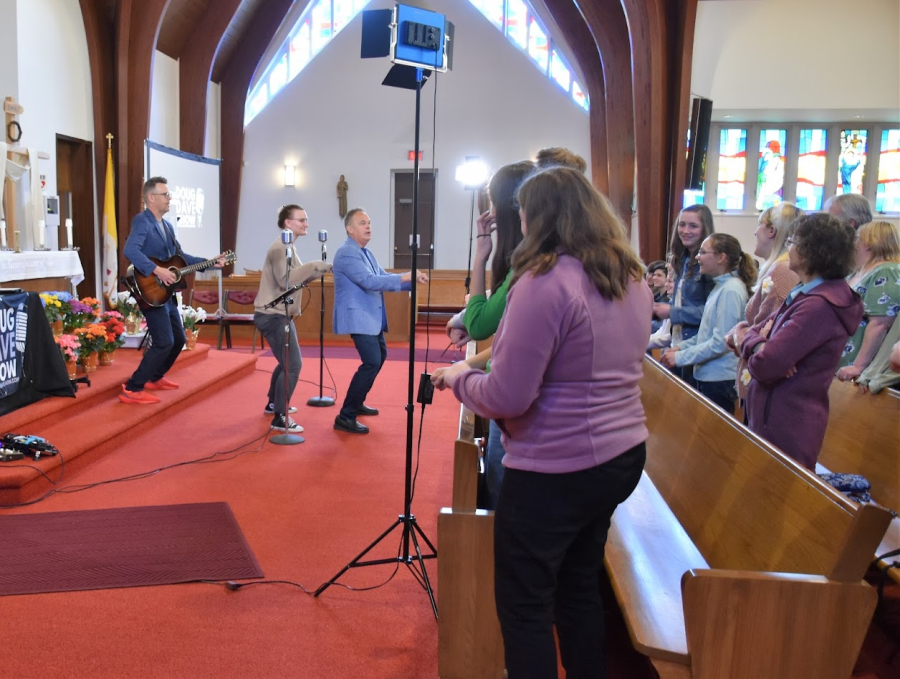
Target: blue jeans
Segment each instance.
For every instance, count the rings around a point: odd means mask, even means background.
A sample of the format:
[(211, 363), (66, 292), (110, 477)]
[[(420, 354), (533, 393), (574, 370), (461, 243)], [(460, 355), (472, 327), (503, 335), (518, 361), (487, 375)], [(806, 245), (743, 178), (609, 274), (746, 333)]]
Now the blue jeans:
[(485, 452), (485, 486), (484, 509), (495, 511), (504, 475), (504, 468), (502, 464), (502, 459), (505, 454), (501, 438), (501, 431), (495, 420), (491, 420), (489, 426), (489, 434), (487, 446)]
[(273, 403), (276, 414), (284, 415), (287, 411), (286, 406), (286, 400), (292, 395), (298, 380), (302, 364), (302, 360), (295, 327), (293, 322), (288, 323), (289, 333), (287, 340), (288, 344), (287, 391), (284, 383), (285, 369), (285, 319), (283, 315), (265, 314), (256, 312), (254, 316), (254, 324), (265, 338), (278, 362), (272, 374), (267, 397), (269, 403)]
[(734, 380), (716, 381), (701, 381), (697, 380), (697, 390), (729, 414), (734, 416), (734, 409), (737, 396)]
[(174, 296), (161, 307), (153, 307), (143, 310), (152, 344), (145, 352), (139, 365), (124, 387), (129, 391), (142, 391), (147, 382), (156, 381), (165, 376), (180, 354), (185, 342), (184, 328), (178, 311), (176, 298)]
[(387, 350), (383, 332), (378, 335), (350, 334), (353, 340), (362, 363), (351, 380), (339, 415), (355, 421), (358, 411), (362, 406), (387, 356)]
[(553, 630), (555, 622), (562, 662), (569, 679), (606, 679), (603, 607), (600, 596), (599, 579), (610, 520), (616, 507), (632, 493), (638, 482), (645, 462), (645, 447), (642, 443), (605, 463), (579, 472), (548, 474), (506, 468), (495, 517), (494, 544), (496, 606), (505, 648), (505, 658), (509, 679), (537, 678), (553, 679), (557, 678), (557, 656)]

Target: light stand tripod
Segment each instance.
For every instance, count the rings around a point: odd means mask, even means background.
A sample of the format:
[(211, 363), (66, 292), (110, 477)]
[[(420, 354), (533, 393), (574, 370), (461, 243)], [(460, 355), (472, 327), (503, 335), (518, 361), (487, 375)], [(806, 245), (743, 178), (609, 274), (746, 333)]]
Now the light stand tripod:
[[(415, 578), (427, 593), (436, 619), (438, 614), (435, 596), (425, 566), (425, 560), (437, 558), (436, 548), (421, 529), (411, 511), (414, 408), (416, 306), (417, 274), (419, 157), (421, 89), (424, 76), (422, 68), (415, 68), (415, 87), (416, 97), (412, 235), (411, 242), (410, 336), (407, 415), (404, 505), (404, 511), (394, 523), (328, 581), (319, 587), (313, 595), (317, 597), (351, 568), (393, 563), (406, 565)], [(396, 557), (362, 561), (363, 557), (367, 554), (398, 527), (402, 529), (400, 550)], [(431, 551), (423, 555), (419, 540), (419, 536)], [(414, 555), (410, 550), (410, 541), (414, 549)]]
[[(310, 398), (307, 403), (308, 406), (315, 407), (326, 407), (335, 405), (335, 398), (323, 396), (324, 347), (325, 294), (324, 285), (324, 273), (320, 279), (321, 300), (320, 301), (320, 331), (319, 335), (320, 363), (319, 396)], [(320, 230), (318, 236), (321, 246), (321, 251), (322, 261), (326, 262), (326, 254), (327, 230)]]
[(271, 437), (270, 442), (279, 445), (294, 445), (302, 443), (306, 440), (298, 435), (290, 433), (287, 430), (290, 419), (290, 400), (288, 370), (290, 362), (290, 331), (293, 322), (290, 315), (290, 306), (293, 302), (291, 296), (292, 290), (289, 285), (292, 262), (292, 248), (293, 234), (288, 228), (282, 231), (282, 241), (286, 246), (286, 256), (285, 293), (277, 300), (272, 303), (276, 304), (281, 301), (284, 307), (284, 341), (282, 369), (282, 377), (284, 385), (284, 406), (282, 415), (285, 427), (285, 432)]

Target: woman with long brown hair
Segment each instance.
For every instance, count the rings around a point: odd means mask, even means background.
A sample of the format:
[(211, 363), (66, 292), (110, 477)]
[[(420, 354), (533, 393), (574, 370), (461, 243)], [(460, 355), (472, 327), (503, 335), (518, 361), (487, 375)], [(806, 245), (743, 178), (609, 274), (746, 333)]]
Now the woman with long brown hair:
[(652, 300), (639, 259), (631, 249), (624, 226), (607, 201), (578, 170), (556, 166), (528, 177), (518, 192), (524, 239), (513, 257), (513, 275), (504, 316), (496, 333), (490, 374), (471, 369), (463, 362), (444, 371), (440, 385), (453, 387), (454, 395), (479, 415), (496, 419), (503, 433), (505, 475), (495, 516), (495, 594), (510, 679), (557, 676), (557, 656), (553, 628), (556, 624), (562, 660), (568, 676), (606, 677), (602, 605), (597, 584), (611, 514), (635, 489), (644, 464), (647, 433), (639, 386), (644, 348), (649, 337)]

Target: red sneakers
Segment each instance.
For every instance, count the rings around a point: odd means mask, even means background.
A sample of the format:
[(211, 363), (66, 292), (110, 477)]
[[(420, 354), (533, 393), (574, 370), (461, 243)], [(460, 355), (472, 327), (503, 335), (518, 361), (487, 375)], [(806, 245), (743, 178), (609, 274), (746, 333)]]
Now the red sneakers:
[(155, 382), (147, 382), (145, 385), (145, 389), (152, 390), (174, 390), (179, 388), (179, 384), (178, 384), (163, 377)]
[(136, 392), (127, 390), (123, 384), (122, 387), (122, 393), (118, 395), (120, 401), (127, 404), (155, 404), (160, 402), (159, 398), (144, 391), (140, 391)]

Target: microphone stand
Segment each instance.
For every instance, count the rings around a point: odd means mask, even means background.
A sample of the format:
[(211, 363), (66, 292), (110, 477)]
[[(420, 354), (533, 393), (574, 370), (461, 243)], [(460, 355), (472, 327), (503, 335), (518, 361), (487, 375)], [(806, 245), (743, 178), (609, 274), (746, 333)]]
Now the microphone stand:
[[(320, 289), (321, 293), (320, 304), (320, 330), (319, 334), (320, 364), (319, 397), (313, 397), (308, 400), (307, 405), (313, 407), (327, 407), (335, 405), (335, 398), (323, 396), (324, 347), (325, 296), (324, 287), (324, 273), (320, 279)], [(326, 262), (326, 242), (322, 239), (321, 248), (322, 261)], [(323, 231), (320, 234), (320, 239), (324, 233), (327, 239), (327, 233)]]
[(290, 296), (291, 290), (289, 285), (292, 262), (292, 246), (293, 238), (290, 242), (286, 243), (286, 269), (284, 285), (286, 292), (282, 295), (284, 308), (284, 338), (283, 361), (282, 365), (284, 389), (284, 411), (283, 415), (285, 426), (285, 432), (270, 437), (269, 441), (277, 445), (295, 445), (305, 442), (304, 438), (296, 434), (288, 433), (287, 426), (290, 411), (288, 370), (290, 358), (290, 328), (292, 323), (289, 307), (293, 302)]

